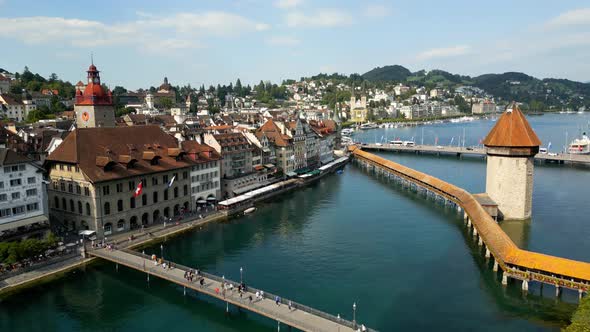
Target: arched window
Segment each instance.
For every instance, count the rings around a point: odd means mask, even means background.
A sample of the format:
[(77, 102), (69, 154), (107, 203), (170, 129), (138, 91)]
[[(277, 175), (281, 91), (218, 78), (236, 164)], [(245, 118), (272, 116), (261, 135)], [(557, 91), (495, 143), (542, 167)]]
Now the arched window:
[(78, 212), (79, 214), (83, 214), (83, 209), (81, 200), (80, 202), (79, 200), (77, 204), (78, 206)]
[(177, 198), (178, 196), (178, 187), (175, 187), (174, 190), (174, 198)]
[(124, 211), (123, 210), (123, 202), (120, 198), (117, 203), (118, 212)]
[(123, 231), (125, 227), (125, 223), (123, 219), (120, 219), (117, 223), (117, 231)]
[(106, 223), (104, 226), (104, 235), (110, 235), (112, 232), (112, 224), (110, 223)]
[(91, 215), (91, 211), (90, 204), (88, 203), (86, 203), (86, 213), (87, 215)]
[(143, 206), (147, 205), (147, 196), (148, 195), (144, 194), (142, 196), (142, 204)]
[(67, 210), (67, 202), (65, 198), (62, 198), (62, 208), (63, 210)]
[(135, 197), (130, 197), (130, 208), (135, 208), (136, 206), (135, 201)]
[(69, 204), (70, 202), (70, 210), (71, 212), (75, 212), (75, 207), (73, 199), (70, 199)]
[(105, 215), (109, 215), (110, 213), (110, 204), (109, 202), (105, 202), (104, 205), (104, 213)]
[(59, 199), (58, 197), (54, 197), (54, 207), (57, 209), (59, 209)]
[(168, 189), (165, 189), (164, 192), (164, 200), (168, 200)]
[(158, 201), (158, 193), (159, 192), (155, 191), (153, 193), (153, 203), (157, 203)]

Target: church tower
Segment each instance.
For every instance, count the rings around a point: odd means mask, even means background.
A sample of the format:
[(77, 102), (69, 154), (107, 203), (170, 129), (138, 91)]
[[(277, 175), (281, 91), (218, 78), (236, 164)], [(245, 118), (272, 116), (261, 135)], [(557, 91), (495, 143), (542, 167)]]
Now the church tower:
[(487, 158), (486, 193), (498, 206), (500, 214), (504, 219), (523, 220), (531, 217), (532, 207), (534, 156), (538, 153), (541, 142), (518, 107), (514, 104), (509, 106), (483, 141), (486, 150)]
[(110, 90), (105, 92), (101, 84), (99, 72), (94, 64), (90, 64), (87, 73), (87, 84), (85, 88), (76, 91), (75, 104), (74, 110), (76, 115), (76, 124), (77, 128), (115, 127), (115, 115), (112, 96)]

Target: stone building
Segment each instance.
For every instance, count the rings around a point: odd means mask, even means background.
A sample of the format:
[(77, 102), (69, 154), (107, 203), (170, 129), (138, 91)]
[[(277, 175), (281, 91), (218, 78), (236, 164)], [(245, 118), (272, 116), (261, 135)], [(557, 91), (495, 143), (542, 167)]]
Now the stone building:
[(497, 204), (501, 218), (523, 220), (531, 217), (532, 203), (534, 156), (538, 153), (541, 142), (522, 113), (516, 105), (512, 105), (498, 120), (483, 142), (486, 148), (487, 160), (486, 193)]
[(362, 96), (359, 101), (352, 95), (350, 103), (350, 121), (355, 122), (366, 122), (368, 113), (367, 105), (367, 101), (366, 96)]
[(110, 91), (105, 91), (101, 85), (101, 81), (99, 72), (94, 64), (91, 64), (87, 72), (87, 84), (85, 88), (76, 90), (74, 111), (76, 115), (76, 128), (110, 127), (115, 127), (116, 123), (112, 95)]
[[(58, 147), (47, 158), (44, 165), (48, 172), (51, 184), (48, 190), (51, 223), (61, 224), (71, 230), (94, 229), (99, 237), (136, 228), (179, 215), (183, 211), (191, 208), (191, 181), (190, 174), (194, 166), (200, 165), (201, 159), (187, 157), (187, 152), (180, 148), (176, 139), (165, 133), (157, 126), (143, 126), (104, 128), (79, 128), (70, 133)], [(136, 193), (141, 182), (143, 187), (140, 194)]]
[(193, 206), (196, 209), (216, 203), (221, 196), (221, 178), (220, 169), (221, 155), (214, 149), (210, 146), (193, 141), (182, 141), (182, 148), (187, 154), (188, 158), (197, 164), (193, 165), (190, 173), (191, 181), (191, 191)]
[(495, 113), (496, 111), (496, 105), (494, 102), (486, 100), (472, 105), (472, 114), (486, 114)]

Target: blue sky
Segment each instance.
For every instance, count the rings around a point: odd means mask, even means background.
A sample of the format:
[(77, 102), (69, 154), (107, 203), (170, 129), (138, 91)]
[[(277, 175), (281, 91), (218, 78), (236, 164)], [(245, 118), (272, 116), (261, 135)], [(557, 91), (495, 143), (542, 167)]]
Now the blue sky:
[(83, 79), (92, 53), (105, 83), (111, 86), (122, 85), (133, 89), (158, 85), (166, 75), (173, 84), (190, 84), (194, 86), (233, 82), (239, 77), (245, 83), (307, 76), (321, 72), (363, 73), (377, 66), (400, 64), (413, 70), (437, 68), (461, 74), (474, 75), (492, 72), (520, 71), (539, 77), (554, 77), (585, 81), (590, 79), (590, 4), (586, 1), (547, 1), (543, 0), (495, 1), (394, 1), (232, 0), (198, 1), (175, 0), (161, 1), (48, 1), (0, 0), (0, 68), (21, 72), (26, 64), (33, 71), (46, 76), (53, 72), (62, 78), (72, 81)]

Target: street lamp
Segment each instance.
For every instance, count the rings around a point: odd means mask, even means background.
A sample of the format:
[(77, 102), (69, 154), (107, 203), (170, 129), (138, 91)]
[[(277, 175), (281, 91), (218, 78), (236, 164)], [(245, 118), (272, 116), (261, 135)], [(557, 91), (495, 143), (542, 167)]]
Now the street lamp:
[(240, 284), (243, 284), (243, 269), (244, 268), (240, 267)]
[(164, 259), (163, 256), (163, 245), (162, 243), (160, 247), (161, 249), (161, 255), (162, 261)]
[(355, 330), (356, 328), (356, 302), (354, 302), (353, 305), (353, 323)]

